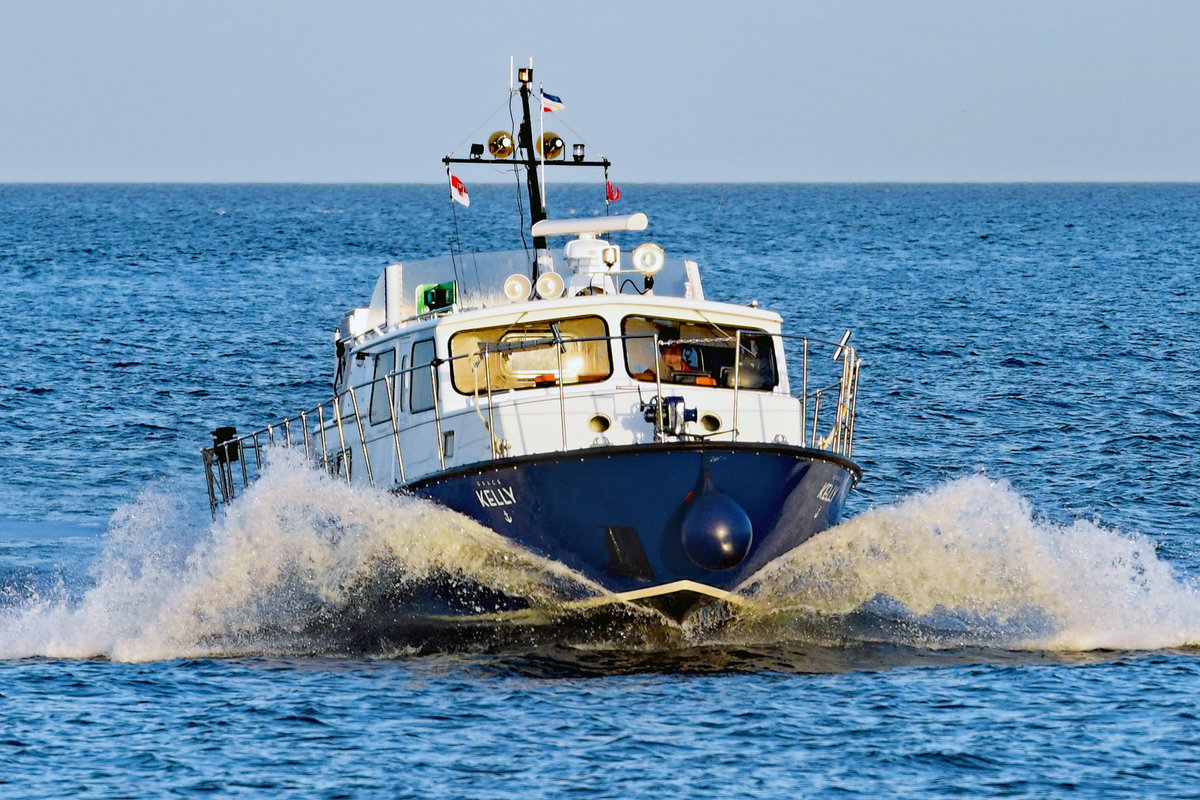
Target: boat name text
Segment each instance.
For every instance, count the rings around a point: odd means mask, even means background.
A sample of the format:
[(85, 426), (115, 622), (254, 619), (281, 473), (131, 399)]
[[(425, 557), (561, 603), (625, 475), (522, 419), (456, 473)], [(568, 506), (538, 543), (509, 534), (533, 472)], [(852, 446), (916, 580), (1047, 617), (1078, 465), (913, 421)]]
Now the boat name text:
[(515, 493), (514, 489), (506, 487), (498, 487), (494, 489), (489, 488), (481, 489), (477, 489), (475, 493), (479, 502), (482, 507), (499, 507), (512, 505), (516, 505)]

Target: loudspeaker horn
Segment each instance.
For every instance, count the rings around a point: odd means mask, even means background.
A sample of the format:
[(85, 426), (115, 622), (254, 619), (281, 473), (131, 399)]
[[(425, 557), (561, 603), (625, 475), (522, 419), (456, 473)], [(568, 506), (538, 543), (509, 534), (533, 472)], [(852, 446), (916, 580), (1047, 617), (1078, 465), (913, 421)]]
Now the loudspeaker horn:
[(514, 151), (514, 144), (511, 136), (509, 132), (502, 130), (498, 130), (490, 135), (487, 141), (488, 150), (492, 156), (498, 159), (505, 159), (511, 156)]
[(563, 153), (565, 145), (563, 141), (556, 133), (546, 132), (539, 137), (538, 144), (539, 149), (542, 155), (545, 160), (554, 160), (559, 158)]

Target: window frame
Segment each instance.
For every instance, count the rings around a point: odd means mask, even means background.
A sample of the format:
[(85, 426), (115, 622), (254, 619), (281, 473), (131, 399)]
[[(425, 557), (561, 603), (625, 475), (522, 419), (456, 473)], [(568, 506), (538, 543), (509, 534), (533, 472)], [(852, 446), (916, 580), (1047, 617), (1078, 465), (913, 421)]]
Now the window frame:
[[(394, 345), (387, 349), (374, 354), (371, 389), (368, 412), (368, 420), (370, 425), (378, 425), (390, 421), (392, 413), (389, 409), (388, 398), (389, 394), (385, 382), (392, 379), (388, 377), (395, 371), (396, 349)], [(380, 367), (389, 356), (391, 363), (384, 372), (380, 375)]]
[[(414, 341), (411, 348), (411, 361), (412, 369), (409, 382), (409, 412), (415, 414), (436, 409), (437, 401), (436, 382), (433, 371), (427, 368), (436, 362), (436, 341), (431, 337)], [(423, 356), (418, 354), (418, 349), (425, 350), (427, 345), (429, 352), (427, 360), (420, 360)], [(418, 404), (418, 399), (424, 401), (424, 392), (428, 392), (428, 404)], [(423, 394), (418, 398), (418, 390)]]
[[(537, 328), (548, 329), (553, 325), (559, 326), (565, 343), (577, 342), (602, 349), (605, 371), (601, 373), (586, 373), (586, 379), (581, 379), (583, 374), (577, 375), (575, 379), (568, 378), (561, 383), (565, 387), (601, 383), (612, 378), (616, 368), (613, 356), (611, 335), (608, 320), (600, 314), (588, 314), (569, 317), (520, 321), (513, 323), (461, 329), (450, 336), (448, 345), (451, 361), (451, 383), (457, 393), (469, 397), (486, 394), (488, 390), (487, 382), (483, 380), (477, 388), (473, 380), (469, 385), (460, 385), (460, 379), (473, 374), (470, 364), (478, 352), (478, 343), (485, 340), (481, 337), (476, 340), (475, 348), (468, 352), (457, 353), (455, 349), (456, 341), (461, 342), (461, 337), (500, 331), (496, 338), (487, 340), (498, 344), (511, 334), (540, 333)], [(601, 332), (594, 336), (575, 337), (560, 328), (575, 322), (598, 323)], [(554, 387), (559, 386), (559, 380), (535, 381), (522, 385), (492, 386), (491, 393)], [(530, 340), (538, 340), (548, 337), (536, 336)]]
[[(661, 352), (653, 356), (655, 364), (635, 372), (631, 358), (630, 345), (635, 342), (647, 342), (646, 347), (653, 348), (652, 340), (637, 333), (629, 333), (630, 322), (636, 320), (652, 326), (659, 334), (659, 342), (679, 339), (685, 342), (694, 337), (682, 335), (685, 325), (707, 329), (717, 336), (729, 336), (731, 348), (740, 331), (743, 349), (748, 341), (766, 341), (770, 343), (769, 372), (758, 386), (740, 386), (741, 391), (773, 391), (781, 384), (778, 354), (775, 344), (776, 335), (764, 329), (737, 324), (726, 325), (705, 320), (683, 319), (643, 314), (629, 314), (622, 317), (621, 327), (625, 368), (628, 375), (639, 382), (659, 382), (675, 386), (693, 385), (711, 388), (733, 389), (733, 385), (722, 382), (722, 372), (733, 368), (737, 362), (733, 360), (728, 364), (720, 364), (713, 360), (711, 369), (701, 359), (705, 356), (711, 357), (715, 353), (703, 344), (684, 344), (691, 352), (691, 365), (687, 372), (675, 373), (685, 377), (678, 379), (673, 375), (667, 375)], [(665, 325), (671, 326), (679, 334), (663, 336)], [(762, 356), (756, 356), (756, 360), (761, 364)], [(681, 354), (686, 362), (688, 354)], [(689, 380), (688, 372), (695, 372)], [(697, 364), (703, 369), (696, 370)]]

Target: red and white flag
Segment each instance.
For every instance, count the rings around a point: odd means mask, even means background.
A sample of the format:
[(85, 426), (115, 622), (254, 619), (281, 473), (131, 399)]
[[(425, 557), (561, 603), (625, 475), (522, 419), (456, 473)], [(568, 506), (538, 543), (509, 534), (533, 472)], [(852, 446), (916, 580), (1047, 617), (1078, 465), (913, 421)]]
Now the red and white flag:
[(611, 183), (606, 181), (606, 198), (608, 202), (615, 202), (619, 200), (621, 196), (621, 192), (619, 188)]
[(459, 203), (465, 207), (469, 207), (470, 201), (467, 189), (464, 183), (458, 177), (450, 174), (450, 188), (452, 200)]

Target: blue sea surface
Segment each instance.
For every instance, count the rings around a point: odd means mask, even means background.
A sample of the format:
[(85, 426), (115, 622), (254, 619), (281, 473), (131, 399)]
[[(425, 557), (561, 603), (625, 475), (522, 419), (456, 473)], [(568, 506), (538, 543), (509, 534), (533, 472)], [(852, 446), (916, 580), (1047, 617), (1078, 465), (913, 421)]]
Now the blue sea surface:
[[(470, 209), (451, 206), (443, 186), (152, 185), (0, 186), (0, 317), (9, 336), (0, 382), (0, 797), (717, 797), (1200, 797), (1200, 248), (1200, 185), (624, 185), (615, 212), (646, 211), (650, 230), (613, 237), (627, 248), (647, 238), (702, 263), (707, 296), (778, 310), (788, 331), (835, 341), (849, 328), (863, 361), (854, 455), (865, 471), (842, 524), (781, 559), (748, 590), (755, 611), (703, 615), (682, 625), (632, 616), (412, 635), (375, 623), (379, 584), (429, 579), (552, 593), (553, 577), (490, 551), (460, 517), (424, 502), (327, 480), (294, 457), (273, 459), (261, 481), (215, 521), (210, 515), (199, 451), (220, 424), (250, 430), (325, 400), (334, 364), (333, 331), (349, 308), (366, 303), (379, 270), (393, 261), (522, 245), (514, 185), (472, 185)], [(549, 186), (552, 216), (605, 214), (603, 186)]]

